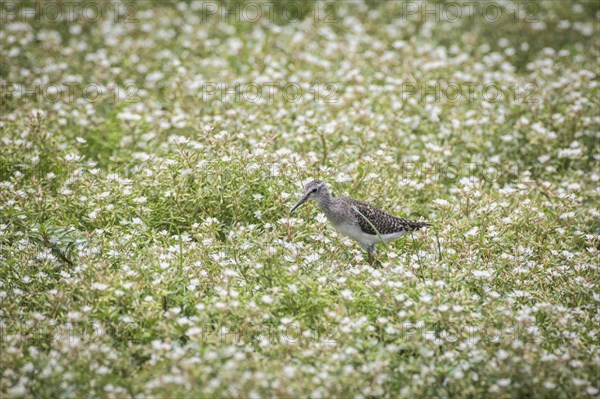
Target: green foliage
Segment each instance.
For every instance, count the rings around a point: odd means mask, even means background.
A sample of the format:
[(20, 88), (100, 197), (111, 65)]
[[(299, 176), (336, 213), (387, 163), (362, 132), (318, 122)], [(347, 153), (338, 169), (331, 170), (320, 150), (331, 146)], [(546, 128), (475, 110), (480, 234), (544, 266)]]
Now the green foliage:
[[(0, 336), (2, 397), (491, 397), (594, 397), (598, 395), (598, 258), (600, 226), (598, 204), (599, 159), (597, 2), (532, 2), (539, 23), (515, 19), (508, 3), (502, 3), (503, 18), (491, 23), (478, 15), (455, 22), (428, 20), (419, 13), (402, 19), (404, 2), (274, 2), (274, 18), (251, 21), (205, 14), (208, 2), (135, 2), (136, 21), (114, 20), (114, 11), (99, 21), (51, 21), (46, 18), (1, 24), (0, 44), (7, 59), (0, 67), (1, 78), (30, 88), (34, 81), (93, 83), (111, 89), (100, 99), (17, 98), (4, 91), (0, 120)], [(359, 246), (336, 233), (313, 203), (288, 214), (301, 193), (302, 183), (315, 177), (328, 181), (335, 195), (357, 197), (402, 217), (431, 221), (432, 227), (378, 248), (382, 268), (371, 268)], [(419, 88), (430, 83), (499, 83), (504, 98), (492, 102), (481, 93), (451, 102), (443, 91), (432, 102)], [(236, 92), (236, 83), (276, 83), (272, 100), (253, 101)], [(283, 85), (297, 82), (304, 96), (298, 102), (282, 95)], [(136, 90), (114, 97), (114, 83), (123, 90), (129, 81)], [(208, 95), (206, 84), (223, 85), (225, 92)], [(334, 10), (332, 21), (316, 18)], [(284, 8), (301, 10), (283, 18)], [(426, 3), (441, 8), (455, 2)]]

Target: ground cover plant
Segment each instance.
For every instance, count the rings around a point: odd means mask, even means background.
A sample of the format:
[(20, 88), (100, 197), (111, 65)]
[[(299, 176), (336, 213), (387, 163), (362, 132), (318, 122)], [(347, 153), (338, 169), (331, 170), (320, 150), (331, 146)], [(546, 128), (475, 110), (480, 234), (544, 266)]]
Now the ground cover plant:
[[(361, 2), (106, 2), (2, 2), (0, 31), (1, 64), (0, 71), (0, 386), (2, 397), (407, 397), (546, 397), (550, 398), (599, 397), (599, 234), (600, 128), (598, 78), (600, 8), (597, 2)], [(290, 215), (304, 183), (317, 177), (329, 182), (335, 195), (350, 195), (407, 218), (428, 220), (433, 226), (379, 249), (380, 269), (369, 266), (359, 246), (335, 232), (313, 203)]]

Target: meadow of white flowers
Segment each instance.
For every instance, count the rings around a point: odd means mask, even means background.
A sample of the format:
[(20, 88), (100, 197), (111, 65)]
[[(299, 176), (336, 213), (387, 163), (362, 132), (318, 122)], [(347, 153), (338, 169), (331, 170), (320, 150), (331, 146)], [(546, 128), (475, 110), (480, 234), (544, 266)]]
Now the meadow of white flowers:
[[(0, 301), (0, 392), (2, 397), (76, 398), (175, 397), (420, 397), (600, 398), (600, 128), (598, 79), (600, 3), (595, 1), (483, 2), (360, 1), (338, 2), (104, 2), (89, 0), (66, 2), (2, 2), (0, 17)], [(352, 195), (400, 216), (430, 221), (434, 226), (379, 249), (382, 268), (371, 268), (359, 246), (336, 233), (313, 204), (289, 215), (305, 181), (315, 178), (327, 180), (336, 195)]]

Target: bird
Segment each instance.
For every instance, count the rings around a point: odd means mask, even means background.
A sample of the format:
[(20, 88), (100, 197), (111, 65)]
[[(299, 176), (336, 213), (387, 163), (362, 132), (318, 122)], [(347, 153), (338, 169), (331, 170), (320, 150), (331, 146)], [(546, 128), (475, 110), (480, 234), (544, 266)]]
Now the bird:
[(302, 199), (291, 209), (290, 214), (306, 202), (310, 200), (315, 200), (337, 232), (354, 240), (368, 253), (368, 262), (373, 264), (375, 248), (376, 245), (383, 242), (387, 243), (415, 231), (432, 225), (428, 222), (408, 220), (391, 215), (373, 206), (361, 201), (347, 197), (336, 198), (329, 190), (326, 183), (320, 180), (313, 180), (304, 186)]

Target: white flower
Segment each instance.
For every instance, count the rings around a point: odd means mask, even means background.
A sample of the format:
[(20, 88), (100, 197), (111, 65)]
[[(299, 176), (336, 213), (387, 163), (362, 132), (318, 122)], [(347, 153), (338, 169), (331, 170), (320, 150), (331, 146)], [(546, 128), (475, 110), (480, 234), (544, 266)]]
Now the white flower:
[(351, 290), (346, 289), (341, 292), (341, 296), (345, 299), (350, 301), (354, 299)]
[(511, 381), (511, 379), (509, 378), (505, 378), (497, 381), (497, 385), (501, 387), (505, 387), (510, 385)]
[(326, 223), (327, 219), (325, 215), (323, 213), (319, 213), (318, 215), (317, 213), (316, 219), (318, 223), (322, 224)]
[(8, 392), (9, 396), (16, 397), (21, 397), (25, 396), (28, 392), (27, 388), (24, 386), (22, 382), (19, 383), (19, 384), (15, 386), (8, 389)]
[(573, 376), (572, 381), (575, 386), (582, 386), (587, 384), (588, 382), (585, 380), (574, 377)]
[(582, 151), (581, 147), (578, 147), (574, 148), (568, 148), (559, 150), (558, 157), (559, 158), (577, 158), (581, 156), (582, 155)]
[(65, 157), (66, 162), (67, 161), (77, 161), (81, 159), (82, 157), (79, 155), (71, 153), (67, 154)]
[(475, 236), (478, 232), (480, 227), (476, 226), (472, 228), (469, 231), (463, 235), (466, 237)]
[(426, 303), (430, 303), (433, 298), (433, 296), (426, 294), (425, 295), (421, 295), (419, 299), (420, 299), (421, 302)]
[(92, 284), (92, 288), (93, 288), (100, 291), (106, 290), (109, 286), (105, 284), (97, 282), (96, 282)]
[(151, 82), (155, 82), (159, 81), (163, 79), (164, 75), (162, 72), (158, 71), (154, 71), (146, 76), (146, 81)]
[(265, 253), (266, 255), (271, 257), (276, 255), (277, 253), (277, 248), (272, 246), (268, 246), (265, 250)]
[(480, 278), (487, 278), (491, 277), (492, 273), (492, 272), (485, 270), (473, 270), (472, 272), (473, 276)]
[(452, 206), (447, 200), (443, 199), (436, 199), (432, 201), (433, 203), (441, 208), (448, 208)]
[(319, 255), (318, 253), (314, 253), (312, 254), (304, 257), (304, 258), (308, 263), (312, 263), (318, 260), (319, 259)]
[(548, 155), (543, 155), (538, 157), (538, 161), (541, 163), (545, 163), (547, 162), (552, 158)]
[(586, 392), (590, 395), (596, 395), (599, 391), (598, 389), (591, 385), (587, 387)]
[(141, 115), (135, 114), (128, 111), (124, 112), (122, 112), (117, 115), (117, 119), (128, 121), (138, 121), (142, 119)]

